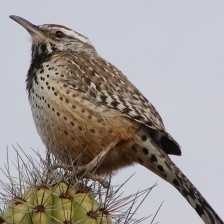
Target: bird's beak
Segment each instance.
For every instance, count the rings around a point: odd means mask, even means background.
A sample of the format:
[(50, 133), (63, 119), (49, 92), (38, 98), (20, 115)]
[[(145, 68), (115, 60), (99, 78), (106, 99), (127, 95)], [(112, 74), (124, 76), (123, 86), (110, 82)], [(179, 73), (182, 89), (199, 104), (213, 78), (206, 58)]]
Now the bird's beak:
[(10, 15), (9, 17), (16, 22), (26, 29), (30, 34), (31, 35), (33, 40), (42, 40), (47, 38), (44, 35), (43, 31), (41, 31), (39, 27), (33, 24), (27, 20), (21, 17), (13, 15)]

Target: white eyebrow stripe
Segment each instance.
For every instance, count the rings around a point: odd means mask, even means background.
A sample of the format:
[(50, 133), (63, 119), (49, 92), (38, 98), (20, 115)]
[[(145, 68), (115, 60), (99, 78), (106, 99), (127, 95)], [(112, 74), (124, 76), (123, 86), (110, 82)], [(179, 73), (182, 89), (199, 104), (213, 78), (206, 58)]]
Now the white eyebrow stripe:
[(55, 30), (60, 30), (61, 31), (67, 35), (75, 38), (80, 40), (81, 41), (85, 43), (90, 43), (89, 39), (83, 35), (75, 31), (71, 30), (70, 30), (63, 28), (59, 27), (61, 28), (57, 28), (57, 29), (55, 27)]
[(39, 25), (40, 28), (47, 29), (54, 31), (60, 30), (61, 31), (66, 35), (77, 39), (84, 43), (86, 43), (90, 45), (92, 45), (90, 40), (85, 36), (80, 33), (75, 31), (71, 29), (60, 25), (52, 24), (45, 24), (43, 25)]

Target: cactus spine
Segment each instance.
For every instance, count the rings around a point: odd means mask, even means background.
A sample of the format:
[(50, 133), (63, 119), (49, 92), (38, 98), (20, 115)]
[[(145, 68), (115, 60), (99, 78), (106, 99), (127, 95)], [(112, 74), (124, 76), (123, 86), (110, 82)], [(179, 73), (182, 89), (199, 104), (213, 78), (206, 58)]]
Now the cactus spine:
[[(76, 166), (73, 171), (61, 168), (56, 160), (52, 157), (45, 160), (38, 154), (38, 162), (32, 157), (25, 154), (25, 160), (17, 151), (17, 163), (16, 168), (11, 168), (8, 160), (3, 174), (8, 178), (9, 183), (5, 183), (0, 180), (2, 187), (0, 194), (3, 204), (0, 215), (0, 224), (128, 224), (140, 223), (145, 218), (137, 219), (134, 218), (135, 213), (154, 186), (150, 188), (129, 196), (122, 198), (120, 192), (125, 183), (117, 187), (109, 186), (105, 188), (99, 183), (90, 180), (84, 177), (78, 177), (75, 172)], [(17, 171), (17, 175), (11, 174), (11, 170)], [(138, 205), (137, 199), (142, 199)]]

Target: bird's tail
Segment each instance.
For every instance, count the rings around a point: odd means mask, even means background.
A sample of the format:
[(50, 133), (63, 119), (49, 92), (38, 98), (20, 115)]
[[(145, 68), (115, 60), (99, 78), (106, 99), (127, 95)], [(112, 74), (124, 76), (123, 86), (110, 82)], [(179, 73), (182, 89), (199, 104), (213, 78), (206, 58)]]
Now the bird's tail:
[(195, 210), (204, 222), (206, 224), (224, 224), (224, 223), (214, 210), (209, 204), (198, 190), (176, 165), (170, 160), (167, 165), (172, 171), (170, 172), (173, 172), (175, 177), (171, 180), (171, 181), (167, 179), (183, 196)]
[(140, 137), (137, 141), (138, 142), (135, 157), (136, 157), (136, 161), (152, 171), (174, 186), (178, 190), (194, 209), (198, 214), (204, 222), (206, 224), (224, 224), (224, 223), (214, 210), (204, 198), (201, 194), (185, 175), (183, 173), (171, 160), (167, 154), (156, 145), (152, 141), (149, 137), (144, 143)]

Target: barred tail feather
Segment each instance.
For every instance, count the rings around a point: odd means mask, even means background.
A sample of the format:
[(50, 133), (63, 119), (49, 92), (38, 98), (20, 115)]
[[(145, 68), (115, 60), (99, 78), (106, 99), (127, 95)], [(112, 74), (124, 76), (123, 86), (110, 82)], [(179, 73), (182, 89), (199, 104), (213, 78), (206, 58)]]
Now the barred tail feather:
[(170, 167), (175, 176), (176, 177), (172, 179), (172, 183), (171, 181), (169, 181), (183, 196), (195, 210), (204, 222), (206, 224), (224, 224), (224, 223), (214, 210), (205, 199), (192, 183), (190, 181), (176, 165), (170, 160), (167, 165)]
[(158, 175), (171, 184), (178, 190), (194, 209), (204, 222), (206, 224), (224, 224), (224, 223), (214, 210), (204, 198), (201, 194), (185, 175), (183, 173), (171, 160), (167, 154), (154, 143), (150, 136), (147, 136), (147, 139), (142, 137), (142, 131), (137, 138), (135, 142), (137, 143), (135, 146), (136, 150), (135, 157), (137, 162), (144, 166)]

